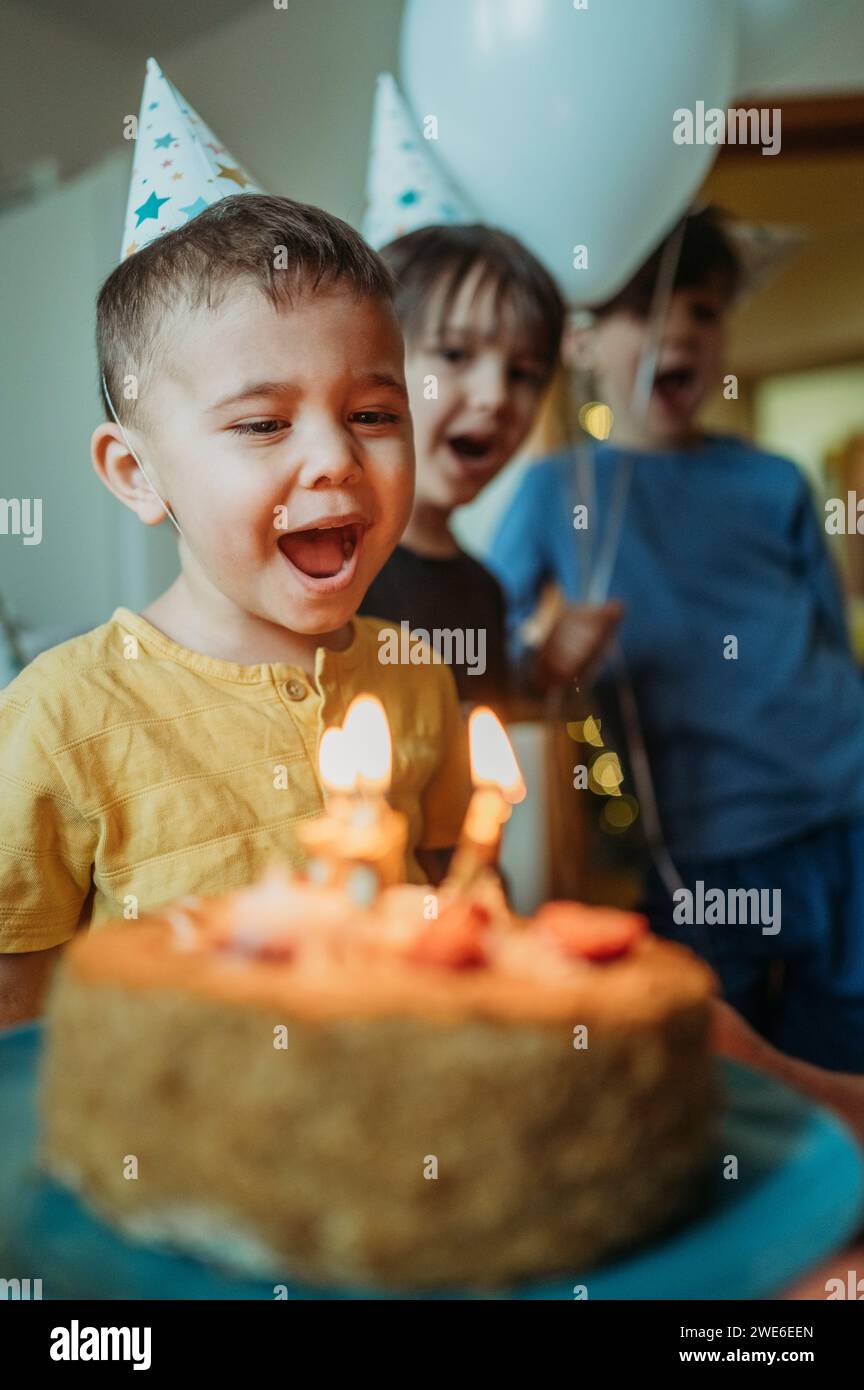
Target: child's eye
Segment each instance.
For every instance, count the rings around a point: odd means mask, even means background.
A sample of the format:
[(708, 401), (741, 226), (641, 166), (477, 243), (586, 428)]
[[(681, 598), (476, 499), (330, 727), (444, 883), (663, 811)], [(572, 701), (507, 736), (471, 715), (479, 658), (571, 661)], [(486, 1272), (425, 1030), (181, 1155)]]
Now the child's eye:
[(693, 306), (692, 313), (694, 318), (699, 322), (708, 323), (712, 323), (718, 320), (719, 316), (719, 311), (712, 305), (701, 304)]
[(393, 424), (398, 423), (399, 416), (395, 414), (386, 412), (371, 410), (356, 412), (350, 417), (352, 422), (367, 426), (375, 426), (385, 424)]
[(520, 383), (524, 382), (537, 387), (543, 386), (546, 381), (546, 375), (539, 369), (517, 365), (513, 365), (510, 370), (510, 375), (512, 380)]
[(260, 437), (276, 433), (289, 426), (289, 422), (273, 418), (256, 421), (244, 422), (232, 427), (232, 432), (238, 435), (252, 435)]
[(449, 363), (455, 365), (463, 363), (468, 359), (468, 354), (465, 349), (457, 348), (442, 348), (438, 349), (440, 356)]

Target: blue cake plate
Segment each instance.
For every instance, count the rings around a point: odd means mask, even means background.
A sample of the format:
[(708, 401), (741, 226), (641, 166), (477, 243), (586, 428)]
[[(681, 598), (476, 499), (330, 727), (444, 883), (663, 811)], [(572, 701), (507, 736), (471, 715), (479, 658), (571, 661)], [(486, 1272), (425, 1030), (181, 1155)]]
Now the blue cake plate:
[[(572, 1300), (583, 1285), (589, 1299), (748, 1299), (772, 1296), (851, 1237), (864, 1215), (864, 1158), (843, 1126), (829, 1114), (764, 1075), (724, 1059), (726, 1095), (715, 1168), (718, 1175), (699, 1214), (663, 1238), (599, 1268), (490, 1294), (464, 1290), (412, 1295), (439, 1299), (496, 1298), (527, 1300)], [(196, 1259), (133, 1244), (93, 1217), (75, 1197), (40, 1173), (36, 1163), (36, 1080), (41, 1028), (35, 1023), (0, 1032), (0, 1274), (6, 1278), (42, 1278), (42, 1298), (222, 1300), (274, 1300), (274, 1282), (230, 1276)], [(406, 1295), (361, 1288), (318, 1289), (286, 1278), (287, 1296), (293, 1300), (402, 1298)], [(721, 1177), (724, 1155), (737, 1156), (739, 1177), (733, 1180)]]

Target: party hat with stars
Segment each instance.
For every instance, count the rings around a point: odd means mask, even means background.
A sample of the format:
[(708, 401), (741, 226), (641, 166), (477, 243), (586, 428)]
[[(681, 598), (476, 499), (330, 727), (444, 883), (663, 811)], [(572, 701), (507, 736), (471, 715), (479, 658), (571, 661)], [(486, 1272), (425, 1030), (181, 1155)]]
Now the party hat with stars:
[(178, 228), (219, 199), (239, 191), (253, 193), (262, 191), (226, 149), (200, 117), (165, 76), (154, 58), (148, 59), (121, 251), (121, 260), (139, 250), (165, 232)]
[(419, 130), (392, 74), (379, 74), (374, 109), (363, 235), (376, 250), (398, 236), (427, 225), (476, 222), (480, 219), (440, 168), (434, 154), (434, 141), (426, 139)]

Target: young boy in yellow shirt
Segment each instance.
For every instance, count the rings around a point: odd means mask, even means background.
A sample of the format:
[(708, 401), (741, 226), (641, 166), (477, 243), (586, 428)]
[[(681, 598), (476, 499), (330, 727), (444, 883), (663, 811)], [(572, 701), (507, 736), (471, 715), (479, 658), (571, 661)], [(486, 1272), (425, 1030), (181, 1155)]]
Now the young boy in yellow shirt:
[(411, 508), (414, 460), (400, 329), (393, 310), (391, 272), (345, 222), (286, 198), (246, 194), (226, 198), (124, 260), (105, 281), (97, 304), (97, 341), (108, 418), (92, 435), (92, 461), (103, 483), (148, 526), (170, 519), (178, 530), (181, 574), (140, 616), (120, 607), (106, 624), (41, 655), (0, 695), (0, 1023), (32, 1015), (50, 960), (81, 924), (144, 914), (181, 895), (225, 891), (252, 880), (275, 851), (296, 868), (304, 862), (295, 828), (323, 808), (315, 755), (322, 728), (341, 721), (352, 698), (363, 690), (380, 696), (390, 721), (394, 750), (391, 802), (409, 816), (407, 877), (416, 883), (435, 873), (458, 832), (469, 792), (465, 742), (452, 675), (444, 665), (382, 665), (376, 620), (354, 617), (367, 588), (395, 546)]

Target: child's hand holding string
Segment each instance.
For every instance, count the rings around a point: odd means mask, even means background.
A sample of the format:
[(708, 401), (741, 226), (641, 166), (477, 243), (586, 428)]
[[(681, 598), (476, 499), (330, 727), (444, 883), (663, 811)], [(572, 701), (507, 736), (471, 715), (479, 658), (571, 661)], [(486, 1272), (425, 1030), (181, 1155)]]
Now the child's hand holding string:
[(584, 677), (606, 652), (617, 630), (624, 612), (623, 605), (617, 601), (608, 601), (603, 604), (568, 604), (559, 615), (537, 653), (537, 683), (545, 689)]

